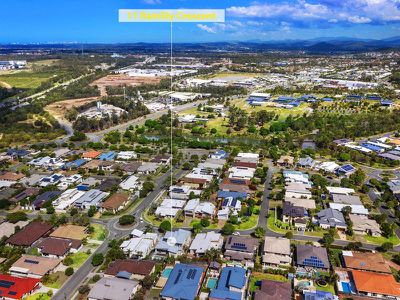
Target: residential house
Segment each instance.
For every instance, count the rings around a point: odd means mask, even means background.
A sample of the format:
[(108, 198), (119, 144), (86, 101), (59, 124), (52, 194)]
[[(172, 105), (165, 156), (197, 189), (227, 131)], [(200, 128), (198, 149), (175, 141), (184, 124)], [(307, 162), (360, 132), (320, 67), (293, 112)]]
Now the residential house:
[(282, 219), (284, 223), (294, 223), (295, 227), (305, 229), (307, 224), (307, 220), (309, 219), (309, 215), (307, 211), (304, 207), (293, 205), (292, 203), (285, 201), (283, 204)]
[(311, 190), (310, 192), (311, 186), (312, 185), (302, 183), (294, 182), (289, 182), (285, 187), (285, 197), (288, 198), (298, 198), (311, 199), (312, 195)]
[(263, 265), (265, 268), (285, 266), (290, 266), (292, 259), (291, 257), (290, 240), (286, 238), (276, 237), (264, 237), (264, 243), (262, 259)]
[(24, 190), (9, 200), (12, 202), (19, 202), (27, 198), (38, 195), (40, 191), (40, 188), (30, 187), (29, 187)]
[(124, 193), (116, 193), (112, 195), (106, 200), (101, 204), (101, 210), (102, 212), (106, 211), (110, 212), (114, 214), (123, 209), (130, 201), (130, 197), (128, 194)]
[(236, 192), (224, 191), (220, 190), (219, 192), (218, 190), (217, 197), (218, 199), (222, 199), (223, 200), (227, 198), (232, 198), (238, 200), (246, 200), (248, 195), (247, 193), (240, 192)]
[(258, 240), (250, 237), (244, 236), (236, 236), (232, 235), (227, 237), (224, 248), (225, 248), (224, 257), (228, 260), (241, 262), (247, 265), (252, 265), (258, 246)]
[(120, 246), (123, 251), (128, 255), (128, 257), (140, 259), (144, 259), (146, 257), (151, 253), (154, 248), (156, 244), (159, 236), (155, 233), (142, 233), (138, 236), (134, 236), (128, 240), (124, 240)]
[(69, 187), (73, 185), (81, 183), (83, 180), (82, 176), (79, 174), (75, 174), (70, 176), (62, 178), (57, 186), (58, 189), (65, 190)]
[(60, 174), (53, 174), (50, 176), (44, 177), (40, 180), (39, 185), (39, 186), (44, 187), (51, 185), (56, 185), (60, 183), (61, 179), (65, 178), (64, 177), (64, 175)]
[(91, 188), (101, 183), (101, 180), (97, 179), (93, 177), (89, 177), (85, 179), (77, 186), (77, 189), (83, 191), (87, 191)]
[(150, 162), (146, 162), (142, 164), (137, 170), (138, 173), (143, 175), (147, 175), (152, 174), (156, 172), (159, 166), (159, 164), (157, 163)]
[(321, 227), (325, 229), (334, 228), (345, 230), (347, 229), (347, 225), (343, 215), (340, 211), (330, 208), (326, 208), (328, 209), (324, 209), (317, 213), (316, 217), (318, 225)]
[(119, 259), (112, 262), (105, 271), (105, 276), (110, 277), (120, 277), (126, 278), (129, 273), (129, 278), (126, 279), (131, 279), (142, 280), (144, 277), (149, 276), (154, 273), (156, 264), (155, 262), (148, 260)]
[(343, 176), (348, 177), (352, 174), (356, 172), (356, 168), (350, 164), (345, 164), (337, 169), (336, 172), (339, 176)]
[(43, 193), (36, 197), (36, 199), (32, 202), (31, 207), (31, 209), (36, 210), (41, 209), (46, 203), (51, 202), (56, 199), (56, 198), (62, 194), (62, 192), (57, 190), (53, 190), (55, 191), (47, 191)]
[(281, 166), (287, 166), (285, 167), (292, 166), (294, 165), (294, 158), (293, 156), (289, 156), (285, 155), (286, 156), (282, 156), (277, 160), (277, 164)]
[(113, 277), (111, 278), (104, 277), (102, 278), (94, 284), (87, 297), (88, 300), (113, 300), (132, 299), (133, 295), (139, 290), (140, 286), (139, 282), (136, 280), (131, 280)]
[(2, 295), (3, 299), (7, 300), (12, 299), (21, 300), (19, 299), (24, 299), (38, 290), (41, 286), (40, 279), (32, 278), (23, 278), (17, 277), (10, 275), (4, 274), (0, 274), (0, 282), (4, 282), (0, 287), (0, 295)]
[(350, 205), (362, 205), (362, 203), (359, 196), (357, 195), (349, 195), (337, 194), (333, 194), (331, 198), (332, 198), (333, 202), (336, 203)]
[(210, 218), (214, 216), (216, 208), (215, 205), (210, 202), (202, 202), (201, 203), (199, 199), (192, 199), (187, 202), (184, 208), (184, 212), (185, 216), (192, 217), (196, 217), (200, 218), (205, 217), (210, 217)]
[(183, 247), (188, 246), (191, 240), (191, 232), (183, 229), (179, 229), (174, 231), (168, 231), (164, 236), (157, 244), (155, 248), (155, 252), (154, 257), (166, 257), (167, 255), (174, 256), (178, 256), (183, 254)]
[(350, 195), (355, 193), (355, 190), (351, 188), (347, 188), (339, 187), (328, 186), (327, 189), (330, 195), (333, 196), (333, 194)]
[(85, 239), (88, 235), (87, 232), (87, 228), (83, 226), (68, 224), (57, 227), (50, 235), (52, 237), (63, 238), (68, 239), (81, 240)]
[(317, 247), (310, 245), (297, 245), (296, 250), (296, 265), (303, 267), (311, 267), (317, 269), (328, 270), (330, 266), (327, 251), (324, 247)]
[(254, 300), (290, 300), (292, 295), (292, 290), (290, 282), (281, 282), (269, 280), (262, 280), (261, 282), (260, 289), (255, 291)]
[(367, 252), (347, 251), (343, 251), (342, 255), (344, 266), (348, 269), (375, 272), (391, 274), (391, 269), (390, 265), (380, 253), (374, 252)]
[(61, 168), (61, 169), (66, 170), (70, 170), (77, 169), (81, 167), (85, 164), (86, 164), (87, 160), (81, 158), (70, 162), (65, 163)]
[(164, 155), (157, 155), (150, 161), (158, 164), (168, 165), (169, 164), (171, 160), (171, 156), (167, 154), (162, 154)]
[(223, 300), (227, 299), (236, 300), (240, 300), (244, 299), (245, 295), (245, 291), (247, 287), (248, 278), (247, 277), (246, 270), (243, 268), (235, 266), (234, 267), (228, 266), (222, 269), (220, 277), (217, 284), (216, 288), (211, 290), (209, 297), (210, 300)]
[(104, 192), (108, 192), (114, 189), (115, 188), (117, 188), (121, 181), (119, 179), (115, 178), (108, 178), (101, 182), (101, 184), (96, 188), (99, 190)]
[(169, 189), (169, 196), (173, 199), (188, 200), (189, 198), (190, 192), (192, 191), (190, 186), (181, 185), (179, 186), (175, 185), (171, 185)]
[(182, 210), (186, 203), (186, 201), (184, 200), (170, 199), (164, 199), (160, 205), (156, 208), (155, 215), (161, 217), (175, 217), (180, 210)]
[(85, 152), (82, 154), (82, 158), (84, 159), (91, 160), (98, 158), (101, 154), (101, 152), (93, 150), (91, 151)]
[(355, 215), (361, 215), (368, 216), (369, 214), (369, 212), (367, 208), (366, 208), (362, 205), (352, 205), (337, 203), (329, 203), (329, 207), (336, 210), (341, 211), (346, 207), (350, 207), (351, 209), (351, 213)]
[(232, 167), (228, 169), (229, 174), (229, 178), (235, 179), (239, 179), (250, 180), (254, 177), (255, 169), (251, 168), (241, 167)]
[(384, 299), (396, 299), (400, 298), (400, 283), (398, 283), (392, 274), (388, 274), (356, 270), (352, 270), (351, 273), (355, 289), (359, 295), (364, 296), (375, 298)]
[(27, 277), (40, 279), (45, 275), (54, 272), (60, 264), (62, 260), (57, 258), (52, 258), (32, 255), (22, 254), (22, 256), (11, 266), (9, 271), (12, 276), (23, 277)]
[(26, 176), (22, 173), (17, 173), (5, 171), (0, 174), (0, 180), (9, 181), (11, 181), (16, 182), (25, 177)]
[(142, 165), (142, 162), (138, 161), (134, 161), (136, 162), (131, 162), (120, 164), (118, 164), (118, 168), (128, 175), (132, 175), (137, 172), (138, 168)]
[(213, 249), (219, 250), (222, 248), (223, 242), (223, 238), (220, 233), (216, 233), (212, 231), (205, 233), (198, 233), (191, 243), (189, 250), (192, 255), (200, 256), (205, 254), (206, 251)]
[(66, 212), (66, 211), (74, 202), (82, 197), (86, 192), (81, 190), (75, 189), (68, 189), (60, 195), (57, 199), (53, 201), (53, 205), (56, 211), (59, 212)]
[(9, 237), (13, 234), (14, 234), (17, 228), (19, 228), (19, 230), (25, 227), (25, 226), (30, 223), (27, 221), (18, 221), (17, 223), (13, 223), (7, 222), (0, 223), (0, 239), (3, 237)]
[(297, 163), (298, 166), (304, 168), (313, 168), (315, 164), (315, 161), (310, 156), (306, 156), (306, 157), (299, 158), (298, 162)]
[(14, 246), (29, 247), (40, 238), (49, 234), (53, 227), (52, 225), (47, 223), (37, 221), (33, 221), (30, 223), (21, 230), (17, 232), (8, 239), (7, 238), (6, 243)]
[(381, 236), (382, 232), (381, 232), (379, 224), (374, 220), (373, 219), (369, 219), (367, 216), (357, 215), (351, 213), (349, 216), (350, 219), (353, 224), (353, 230), (355, 234), (363, 235), (366, 234), (378, 237)]
[(88, 209), (92, 206), (98, 208), (100, 207), (103, 200), (108, 197), (109, 193), (103, 192), (99, 190), (95, 189), (93, 189), (88, 191), (81, 197), (74, 202), (74, 206), (81, 209)]
[(117, 155), (117, 159), (120, 160), (130, 160), (135, 159), (137, 158), (137, 154), (133, 151), (120, 151)]
[(316, 204), (314, 199), (298, 198), (293, 198), (287, 197), (286, 199), (285, 197), (285, 202), (288, 202), (295, 206), (302, 207), (303, 207), (308, 210), (312, 209), (316, 209)]
[(59, 258), (63, 259), (70, 253), (76, 253), (81, 249), (82, 245), (82, 241), (78, 240), (59, 238), (51, 237), (47, 237), (40, 240), (34, 244), (34, 247), (38, 248), (39, 252), (44, 256), (54, 258)]
[(205, 274), (204, 268), (197, 266), (179, 263), (175, 265), (169, 276), (167, 281), (163, 289), (160, 294), (160, 299), (176, 300), (191, 299), (195, 299), (199, 293)]
[(227, 152), (221, 149), (220, 149), (216, 151), (215, 152), (210, 154), (209, 157), (213, 159), (227, 159), (229, 156)]

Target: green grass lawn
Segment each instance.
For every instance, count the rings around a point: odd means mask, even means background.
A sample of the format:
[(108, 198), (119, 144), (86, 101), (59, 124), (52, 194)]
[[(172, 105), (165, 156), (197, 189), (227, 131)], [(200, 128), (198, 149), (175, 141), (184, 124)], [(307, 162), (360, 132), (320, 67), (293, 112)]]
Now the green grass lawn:
[(284, 282), (288, 282), (288, 279), (285, 277), (281, 275), (270, 274), (266, 273), (253, 272), (251, 276), (249, 287), (250, 292), (254, 292), (259, 288), (255, 285), (257, 281), (264, 280), (266, 279), (269, 280)]
[(100, 241), (104, 241), (107, 236), (107, 229), (103, 226), (99, 224), (91, 224), (91, 225), (94, 229), (93, 233), (90, 234), (89, 239), (97, 240)]
[(12, 86), (13, 87), (27, 89), (31, 89), (39, 87), (41, 83), (45, 82), (55, 74), (53, 74), (45, 72), (38, 72), (36, 73), (32, 72), (25, 71), (21, 72), (18, 72), (10, 74), (2, 75), (0, 75), (0, 81), (4, 82)]
[(394, 245), (398, 245), (400, 242), (399, 237), (398, 239), (397, 235), (394, 235), (389, 238), (383, 237), (384, 236), (379, 237), (375, 237), (367, 235), (366, 235), (362, 237), (366, 240), (364, 241), (375, 244), (380, 245), (386, 242), (390, 242)]
[(335, 295), (335, 290), (333, 285), (329, 284), (326, 284), (328, 285), (324, 287), (320, 286), (316, 283), (315, 282), (315, 286), (317, 290), (322, 291), (329, 292)]
[(46, 286), (52, 288), (57, 289), (61, 288), (61, 287), (68, 278), (69, 277), (65, 275), (64, 272), (58, 271), (49, 275), (49, 281), (43, 284)]
[(75, 271), (76, 270), (87, 260), (90, 255), (85, 252), (79, 252), (72, 254), (68, 257), (71, 257), (73, 261), (73, 264), (69, 267), (73, 267)]
[[(219, 229), (223, 227), (218, 225), (220, 224), (217, 223), (213, 224), (210, 220), (210, 225), (207, 227), (205, 228), (210, 229)], [(195, 219), (190, 222), (190, 227), (192, 227), (196, 224), (200, 223), (200, 220), (196, 219)]]
[[(267, 221), (267, 225), (269, 229), (275, 232), (279, 233), (284, 234), (290, 231), (295, 235), (301, 234), (299, 231), (295, 230), (291, 230), (279, 228), (274, 222), (274, 217), (273, 213), (270, 213), (270, 214)], [(326, 230), (319, 230), (317, 231), (306, 231), (305, 230), (304, 235), (309, 236), (319, 237), (323, 237), (324, 233), (328, 233), (327, 232)], [(282, 224), (289, 225), (287, 224), (282, 222), (278, 220), (278, 222), (281, 222)]]
[(32, 295), (27, 297), (27, 298), (24, 299), (26, 300), (50, 300), (51, 298), (51, 297), (44, 293), (39, 293)]
[[(259, 215), (253, 214), (252, 214), (246, 222), (243, 222), (238, 225), (235, 225), (235, 230), (246, 230), (251, 229), (257, 226)], [(256, 208), (258, 208), (257, 206)]]

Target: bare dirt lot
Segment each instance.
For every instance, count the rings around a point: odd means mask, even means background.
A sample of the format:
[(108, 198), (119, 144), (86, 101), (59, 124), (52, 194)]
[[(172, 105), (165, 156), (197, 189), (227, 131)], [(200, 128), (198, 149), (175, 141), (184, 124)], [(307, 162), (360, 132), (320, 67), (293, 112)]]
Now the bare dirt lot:
[(145, 77), (133, 76), (129, 76), (122, 74), (114, 74), (112, 75), (108, 75), (97, 80), (90, 84), (98, 86), (102, 96), (106, 96), (106, 86), (114, 86), (112, 87), (121, 86), (136, 86), (144, 84), (155, 84), (159, 83), (162, 78), (160, 77)]
[(90, 97), (88, 98), (72, 99), (60, 101), (51, 104), (45, 107), (46, 112), (47, 111), (56, 118), (59, 119), (64, 117), (65, 112), (73, 107), (78, 107), (91, 102), (95, 101), (99, 99), (99, 97)]

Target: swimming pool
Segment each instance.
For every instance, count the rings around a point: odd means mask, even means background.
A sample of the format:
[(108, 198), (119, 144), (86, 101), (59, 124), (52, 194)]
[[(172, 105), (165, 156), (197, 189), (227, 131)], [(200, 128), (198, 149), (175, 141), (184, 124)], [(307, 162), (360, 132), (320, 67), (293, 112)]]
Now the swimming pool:
[(162, 277), (168, 278), (171, 272), (172, 272), (172, 268), (165, 268), (162, 273)]
[(343, 292), (347, 294), (350, 294), (351, 292), (351, 288), (349, 283), (347, 282), (341, 282)]
[(209, 278), (207, 284), (207, 288), (211, 289), (212, 290), (213, 288), (214, 290), (217, 285), (218, 279), (214, 278)]

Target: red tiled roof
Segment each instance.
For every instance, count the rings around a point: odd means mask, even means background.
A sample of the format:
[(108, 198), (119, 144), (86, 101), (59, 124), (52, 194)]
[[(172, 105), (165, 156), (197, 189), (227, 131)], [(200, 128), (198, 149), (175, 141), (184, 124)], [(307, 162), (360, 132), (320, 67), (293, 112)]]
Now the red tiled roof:
[(352, 270), (351, 272), (357, 291), (362, 292), (372, 293), (390, 296), (400, 297), (400, 285), (391, 274), (385, 274), (363, 271), (356, 270)]
[(0, 274), (0, 280), (6, 282), (10, 282), (10, 286), (9, 288), (4, 285), (0, 286), (0, 290), (1, 292), (0, 297), (5, 297), (13, 299), (22, 299), (23, 296), (30, 293), (39, 287), (40, 280), (32, 278), (22, 278), (16, 277), (9, 275), (4, 274)]
[(382, 255), (379, 253), (365, 252), (352, 252), (352, 256), (343, 255), (344, 262), (346, 267), (352, 269), (369, 271), (385, 273), (391, 273), (390, 266), (386, 262)]
[(59, 238), (51, 237), (47, 237), (39, 242), (36, 246), (42, 250), (40, 251), (44, 254), (50, 255), (63, 256), (68, 253), (71, 249), (78, 249), (81, 245), (82, 244), (80, 240), (76, 240)]
[(82, 154), (82, 157), (85, 158), (94, 158), (98, 157), (101, 153), (101, 152), (93, 150), (91, 151), (89, 151)]

